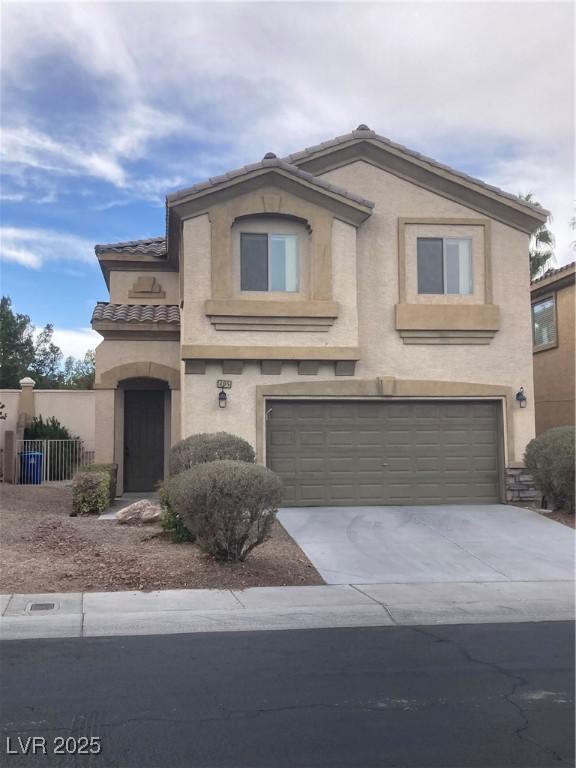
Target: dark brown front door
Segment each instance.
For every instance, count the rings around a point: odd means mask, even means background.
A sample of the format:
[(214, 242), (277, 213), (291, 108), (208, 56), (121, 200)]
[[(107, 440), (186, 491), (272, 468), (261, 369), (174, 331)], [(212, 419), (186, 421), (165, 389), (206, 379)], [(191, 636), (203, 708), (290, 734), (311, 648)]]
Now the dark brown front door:
[(164, 403), (165, 393), (161, 390), (126, 390), (124, 396), (124, 487), (126, 491), (147, 491), (154, 490), (155, 484), (164, 478)]

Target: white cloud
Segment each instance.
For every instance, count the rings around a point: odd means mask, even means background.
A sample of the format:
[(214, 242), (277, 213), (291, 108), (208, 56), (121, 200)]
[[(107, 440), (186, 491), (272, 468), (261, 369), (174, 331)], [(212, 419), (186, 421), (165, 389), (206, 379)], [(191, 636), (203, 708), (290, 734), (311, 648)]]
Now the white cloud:
[(78, 358), (83, 358), (85, 353), (89, 350), (94, 350), (98, 344), (102, 341), (102, 338), (97, 332), (90, 328), (70, 329), (54, 328), (53, 342), (62, 349), (64, 358), (71, 356)]
[[(3, 10), (4, 68), (22, 90), (32, 86), (32, 63), (41, 55), (66, 51), (75, 65), (112, 97), (110, 110), (84, 132), (66, 140), (41, 132), (24, 112), (8, 129), (8, 161), (11, 172), (22, 173), (22, 168), (93, 177), (111, 184), (125, 198), (151, 199), (158, 195), (161, 177), (185, 177), (184, 184), (260, 158), (268, 149), (283, 154), (348, 131), (362, 121), (393, 139), (448, 163), (456, 153), (481, 176), (512, 191), (531, 191), (553, 213), (561, 260), (568, 258), (567, 243), (571, 237), (566, 220), (572, 188), (574, 9), (570, 3), (426, 3), (223, 3), (138, 3), (8, 4)], [(172, 156), (159, 177), (134, 173), (130, 163), (153, 154), (157, 141), (183, 136), (193, 139), (199, 148), (192, 156)]]
[(80, 137), (75, 144), (71, 139), (59, 141), (38, 130), (23, 126), (5, 126), (2, 133), (1, 154), (4, 172), (9, 175), (21, 173), (21, 166), (64, 175), (80, 175), (105, 181), (118, 188), (125, 188), (128, 184), (128, 174), (122, 163), (127, 160), (145, 155), (149, 142), (153, 139), (157, 140), (180, 130), (183, 125), (178, 118), (140, 104), (131, 106), (125, 113), (114, 115), (113, 124), (99, 126), (99, 137), (86, 142), (85, 137)]
[(39, 269), (46, 261), (68, 261), (79, 262), (94, 265), (95, 261), (93, 252), (94, 244), (86, 239), (70, 234), (41, 229), (10, 227), (0, 227), (0, 258), (7, 261), (11, 261), (32, 269)]

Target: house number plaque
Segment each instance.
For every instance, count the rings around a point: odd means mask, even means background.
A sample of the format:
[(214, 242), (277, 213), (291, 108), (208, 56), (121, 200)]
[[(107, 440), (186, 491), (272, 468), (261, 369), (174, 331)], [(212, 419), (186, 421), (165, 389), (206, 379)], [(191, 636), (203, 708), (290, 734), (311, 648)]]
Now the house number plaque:
[(217, 388), (222, 389), (228, 389), (232, 388), (232, 381), (230, 380), (217, 380)]

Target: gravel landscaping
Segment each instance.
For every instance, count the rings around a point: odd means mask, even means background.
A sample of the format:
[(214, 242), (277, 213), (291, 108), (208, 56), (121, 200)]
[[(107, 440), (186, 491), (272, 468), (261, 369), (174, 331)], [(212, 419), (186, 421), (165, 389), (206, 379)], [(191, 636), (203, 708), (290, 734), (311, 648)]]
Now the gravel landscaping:
[(13, 486), (2, 483), (0, 521), (0, 593), (15, 593), (173, 589), (182, 588), (222, 588), (239, 589), (256, 586), (276, 586), (324, 584), (323, 580), (301, 550), (278, 522), (274, 523), (271, 538), (252, 552), (244, 563), (219, 563), (189, 543), (174, 544), (158, 525), (131, 527), (89, 516), (69, 517), (71, 505), (71, 488), (58, 486)]

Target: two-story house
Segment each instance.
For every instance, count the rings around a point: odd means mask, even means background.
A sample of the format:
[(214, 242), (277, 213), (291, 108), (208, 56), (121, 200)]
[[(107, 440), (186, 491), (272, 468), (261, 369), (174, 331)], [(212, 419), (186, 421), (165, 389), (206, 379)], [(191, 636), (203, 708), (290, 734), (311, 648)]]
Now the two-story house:
[(270, 152), (259, 162), (168, 195), (166, 237), (95, 247), (110, 293), (110, 302), (97, 304), (91, 324), (105, 338), (96, 350), (96, 459), (119, 464), (119, 490), (147, 490), (165, 476), (169, 445), (192, 433), (224, 430), (243, 436), (255, 446), (258, 459), (283, 477), (286, 505), (364, 505), (498, 502), (506, 499), (507, 476), (518, 473), (526, 443), (535, 435), (528, 251), (529, 234), (546, 219), (546, 211), (394, 143), (361, 125), (353, 132), (281, 159)]

